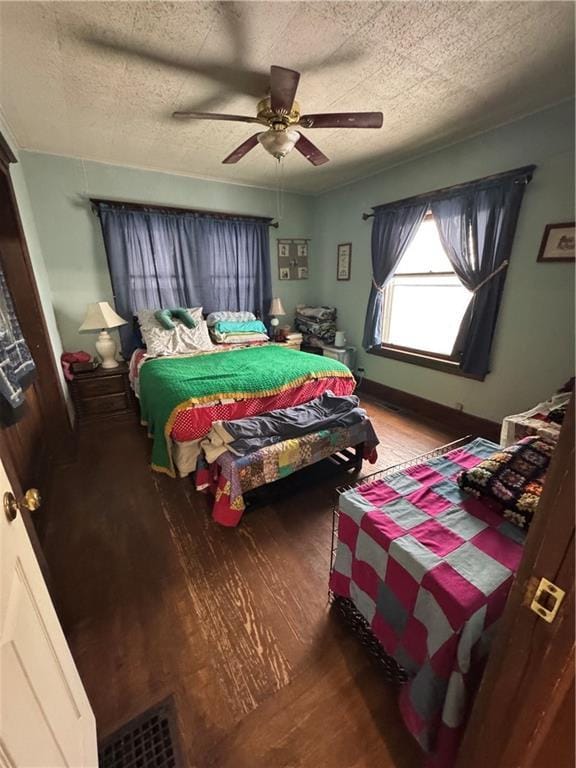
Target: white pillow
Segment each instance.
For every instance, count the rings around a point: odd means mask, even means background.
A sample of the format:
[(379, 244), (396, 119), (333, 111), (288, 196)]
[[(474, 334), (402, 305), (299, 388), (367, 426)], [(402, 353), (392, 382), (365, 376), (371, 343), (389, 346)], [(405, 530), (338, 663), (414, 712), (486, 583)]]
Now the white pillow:
[(144, 342), (146, 346), (148, 355), (155, 356), (183, 354), (200, 351), (210, 351), (215, 348), (210, 339), (207, 326), (202, 316), (202, 307), (187, 309), (196, 323), (195, 328), (189, 328), (178, 319), (174, 319), (175, 328), (170, 330), (164, 329), (154, 316), (157, 310), (140, 310), (137, 314)]
[(209, 314), (206, 320), (208, 326), (214, 326), (219, 321), (239, 321), (237, 322), (251, 321), (256, 319), (255, 315), (251, 312), (245, 311), (217, 311)]

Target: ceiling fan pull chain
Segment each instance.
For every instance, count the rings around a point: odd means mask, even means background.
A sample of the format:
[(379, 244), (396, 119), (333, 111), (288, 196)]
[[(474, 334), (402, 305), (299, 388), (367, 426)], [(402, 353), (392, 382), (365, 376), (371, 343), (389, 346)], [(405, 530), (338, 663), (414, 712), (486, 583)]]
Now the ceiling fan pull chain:
[(276, 220), (280, 222), (280, 158), (278, 157), (274, 159), (276, 159), (276, 168), (275, 172), (276, 176)]
[(280, 159), (280, 218), (283, 219), (284, 217), (284, 159), (282, 156)]
[(277, 160), (276, 171), (276, 190), (277, 220), (281, 221), (283, 217), (283, 169), (282, 158), (278, 156)]

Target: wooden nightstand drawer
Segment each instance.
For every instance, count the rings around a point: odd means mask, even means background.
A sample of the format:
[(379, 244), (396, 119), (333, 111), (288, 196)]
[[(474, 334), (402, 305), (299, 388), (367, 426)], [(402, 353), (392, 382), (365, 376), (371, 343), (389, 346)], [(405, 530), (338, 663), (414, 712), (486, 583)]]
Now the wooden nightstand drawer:
[(129, 405), (126, 393), (123, 392), (118, 394), (104, 395), (87, 399), (81, 401), (80, 408), (82, 416), (91, 416), (124, 412), (129, 409)]
[(129, 383), (129, 366), (123, 362), (113, 369), (96, 368), (85, 373), (78, 373), (70, 383), (71, 392), (77, 415), (80, 421), (85, 420), (105, 419), (111, 417), (135, 414), (135, 403)]
[(77, 383), (78, 391), (81, 398), (89, 398), (107, 395), (125, 393), (124, 377), (121, 375), (109, 375), (96, 378), (84, 378), (79, 375)]

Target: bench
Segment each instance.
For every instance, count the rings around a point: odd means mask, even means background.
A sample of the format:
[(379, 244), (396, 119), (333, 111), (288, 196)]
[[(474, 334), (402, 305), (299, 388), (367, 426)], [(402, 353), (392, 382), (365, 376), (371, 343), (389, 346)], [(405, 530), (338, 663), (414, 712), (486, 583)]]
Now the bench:
[(370, 438), (372, 431), (369, 427), (370, 421), (366, 420), (350, 427), (327, 429), (277, 443), (240, 457), (228, 452), (223, 454), (211, 464), (202, 463), (196, 471), (196, 486), (198, 490), (211, 492), (214, 497), (212, 515), (214, 520), (222, 525), (232, 527), (238, 525), (246, 508), (244, 494), (259, 487), (276, 481), (317, 462), (330, 458), (342, 469), (361, 469), (363, 459), (376, 460), (375, 444)]

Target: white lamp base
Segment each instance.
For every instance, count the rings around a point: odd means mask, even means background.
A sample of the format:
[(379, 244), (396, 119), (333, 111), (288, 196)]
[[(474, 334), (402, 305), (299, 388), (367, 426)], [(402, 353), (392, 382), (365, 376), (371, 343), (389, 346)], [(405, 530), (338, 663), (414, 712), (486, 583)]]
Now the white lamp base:
[(98, 355), (102, 358), (101, 367), (107, 369), (118, 367), (119, 363), (115, 358), (116, 352), (116, 343), (106, 330), (101, 331), (95, 344)]
[(274, 340), (277, 338), (278, 334), (279, 319), (277, 317), (273, 316), (272, 316), (270, 320), (270, 324), (272, 329), (272, 337)]

